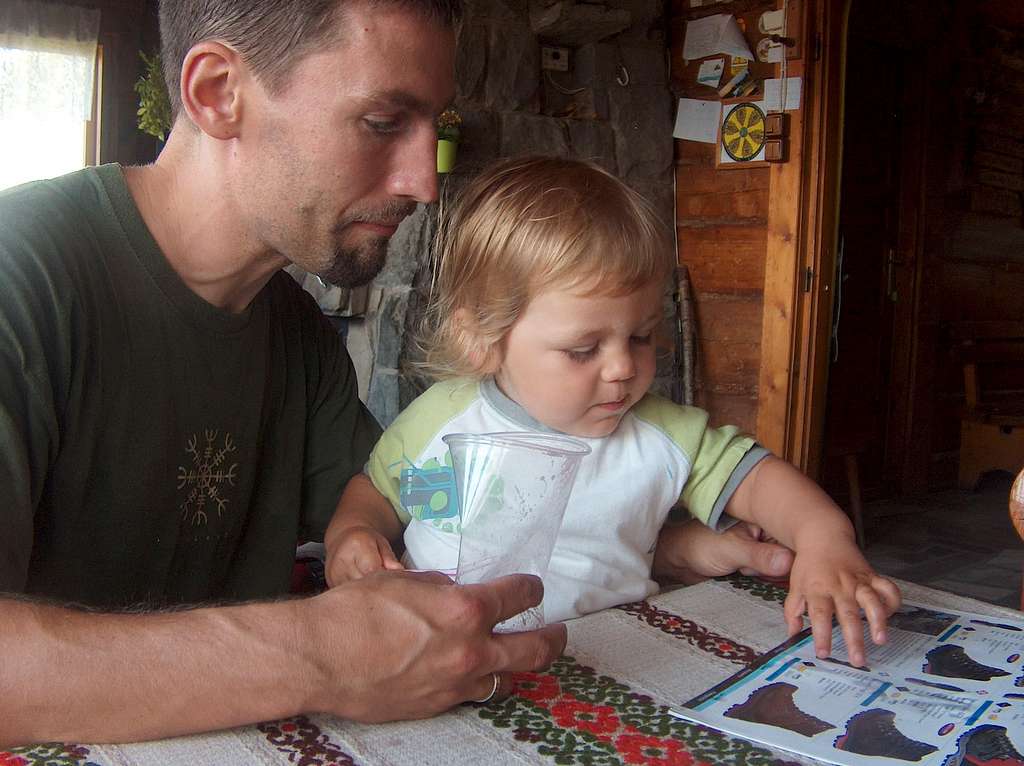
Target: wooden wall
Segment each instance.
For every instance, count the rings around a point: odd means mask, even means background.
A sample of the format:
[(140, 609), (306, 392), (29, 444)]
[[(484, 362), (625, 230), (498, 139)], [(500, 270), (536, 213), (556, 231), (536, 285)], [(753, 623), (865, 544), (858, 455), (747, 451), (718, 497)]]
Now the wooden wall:
[[(716, 145), (676, 140), (676, 184), (678, 260), (688, 268), (694, 296), (699, 337), (697, 347), (696, 404), (709, 410), (715, 423), (735, 423), (751, 433), (756, 429), (769, 207), (770, 167), (717, 170), (715, 164)], [(691, 8), (686, 0), (672, 0), (672, 90), (677, 97), (716, 99), (718, 95), (709, 87), (695, 84), (698, 62), (683, 62), (682, 51), (685, 21), (722, 12), (737, 14), (775, 9), (775, 0), (741, 0), (725, 5)], [(722, 83), (730, 77), (728, 59)]]
[[(928, 116), (919, 138), (924, 148), (919, 170), (904, 175), (908, 186), (900, 191), (916, 218), (913, 291), (904, 293), (913, 310), (896, 329), (896, 338), (912, 350), (902, 384), (911, 397), (901, 435), (905, 459), (888, 492), (907, 495), (938, 489), (955, 482), (963, 383), (947, 337), (951, 321), (1024, 318), (1024, 5), (993, 0), (912, 0), (895, 4), (878, 0), (863, 18), (916, 56), (922, 72), (915, 101)], [(821, 448), (819, 427), (827, 375), (829, 291), (834, 265), (832, 220), (838, 187), (829, 180), (837, 162), (815, 125), (828, 124), (839, 130), (838, 109), (825, 102), (838, 99), (842, 84), (830, 62), (840, 60), (835, 45), (843, 36), (821, 31), (837, 29), (841, 1), (808, 2), (815, 10), (799, 35), (805, 58), (792, 63), (789, 75), (804, 74), (803, 114), (793, 114), (789, 162), (766, 168), (716, 170), (715, 145), (676, 141), (677, 223), (680, 262), (688, 266), (694, 290), (698, 325), (698, 404), (709, 409), (715, 422), (735, 422), (814, 475)], [(682, 61), (685, 21), (721, 12), (747, 17), (776, 7), (774, 0), (741, 0), (691, 9), (689, 0), (672, 0), (672, 86), (676, 97), (716, 99), (713, 90), (695, 84), (697, 64)], [(812, 289), (805, 293), (799, 277), (812, 265)], [(813, 53), (814, 36), (833, 42)], [(821, 311), (804, 302), (815, 295)]]
[(677, 229), (680, 262), (688, 267), (693, 290), (699, 334), (696, 383), (697, 404), (712, 412), (715, 421), (733, 423), (753, 432), (756, 422), (764, 275), (766, 248), (769, 169), (719, 171), (714, 170), (713, 146), (681, 141), (683, 146), (677, 158)]

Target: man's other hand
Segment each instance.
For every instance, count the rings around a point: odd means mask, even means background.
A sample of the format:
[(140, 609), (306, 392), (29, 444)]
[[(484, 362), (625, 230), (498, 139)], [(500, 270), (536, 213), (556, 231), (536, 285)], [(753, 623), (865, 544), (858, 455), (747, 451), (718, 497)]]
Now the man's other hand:
[(709, 577), (722, 576), (736, 572), (779, 579), (787, 579), (795, 557), (788, 548), (773, 542), (763, 541), (761, 530), (752, 524), (738, 523), (723, 533), (717, 533), (695, 520), (681, 524), (664, 526), (660, 534), (653, 564), (654, 579), (675, 581), (685, 584), (693, 584)]

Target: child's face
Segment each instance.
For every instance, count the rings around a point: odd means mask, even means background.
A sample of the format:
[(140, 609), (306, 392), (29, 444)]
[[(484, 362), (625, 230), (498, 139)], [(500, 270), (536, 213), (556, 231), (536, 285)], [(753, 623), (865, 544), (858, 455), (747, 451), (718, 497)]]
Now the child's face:
[(550, 288), (534, 297), (501, 344), (501, 363), (495, 379), (502, 391), (542, 424), (572, 436), (599, 437), (613, 433), (623, 415), (646, 393), (655, 375), (655, 350), (653, 334), (661, 322), (662, 291), (660, 284), (653, 284), (624, 296), (610, 297)]

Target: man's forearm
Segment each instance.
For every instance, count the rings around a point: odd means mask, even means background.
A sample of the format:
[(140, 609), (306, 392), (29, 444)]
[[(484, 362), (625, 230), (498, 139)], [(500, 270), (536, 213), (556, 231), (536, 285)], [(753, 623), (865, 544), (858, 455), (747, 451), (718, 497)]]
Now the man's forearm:
[(0, 599), (0, 711), (0, 747), (46, 741), (110, 742), (139, 740), (221, 728), (291, 715), (305, 709), (313, 672), (294, 649), (300, 644), (293, 612), (300, 602), (278, 602), (144, 614), (98, 614), (21, 600)]
[(693, 560), (700, 551), (698, 543), (704, 540), (703, 525), (693, 519), (684, 523), (666, 524), (660, 532), (652, 565), (652, 578), (660, 582), (669, 582), (690, 585), (705, 580), (708, 576), (696, 571), (701, 567), (693, 565)]
[(541, 602), (542, 586), (538, 578), (518, 574), (462, 588), (440, 573), (380, 572), (306, 599), (143, 615), (95, 614), (9, 599), (0, 603), (0, 746), (56, 740), (87, 742), (129, 741), (223, 728), (305, 712), (322, 712), (367, 723), (430, 716), (468, 699), (479, 699), (493, 688), (493, 672), (534, 671), (547, 667), (565, 646), (565, 626), (556, 623), (533, 633), (494, 634), (494, 624)]

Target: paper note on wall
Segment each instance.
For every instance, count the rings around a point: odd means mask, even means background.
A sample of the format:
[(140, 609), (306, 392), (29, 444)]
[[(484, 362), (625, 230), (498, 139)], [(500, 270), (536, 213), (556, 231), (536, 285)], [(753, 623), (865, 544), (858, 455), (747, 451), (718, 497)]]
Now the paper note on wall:
[(772, 112), (796, 110), (800, 108), (802, 84), (802, 77), (790, 77), (786, 78), (784, 99), (785, 103), (783, 107), (783, 82), (781, 78), (768, 79), (764, 80), (764, 100), (767, 111)]
[(702, 62), (697, 77), (698, 84), (709, 86), (716, 89), (720, 86), (722, 74), (724, 70), (724, 58), (718, 58)]
[(718, 14), (687, 22), (683, 48), (683, 58), (687, 60), (699, 59), (718, 54), (726, 54), (753, 60), (754, 56), (733, 16), (729, 14)]
[(709, 101), (683, 98), (679, 99), (676, 120), (673, 134), (675, 138), (713, 144), (717, 143), (721, 109), (721, 104), (718, 100)]

